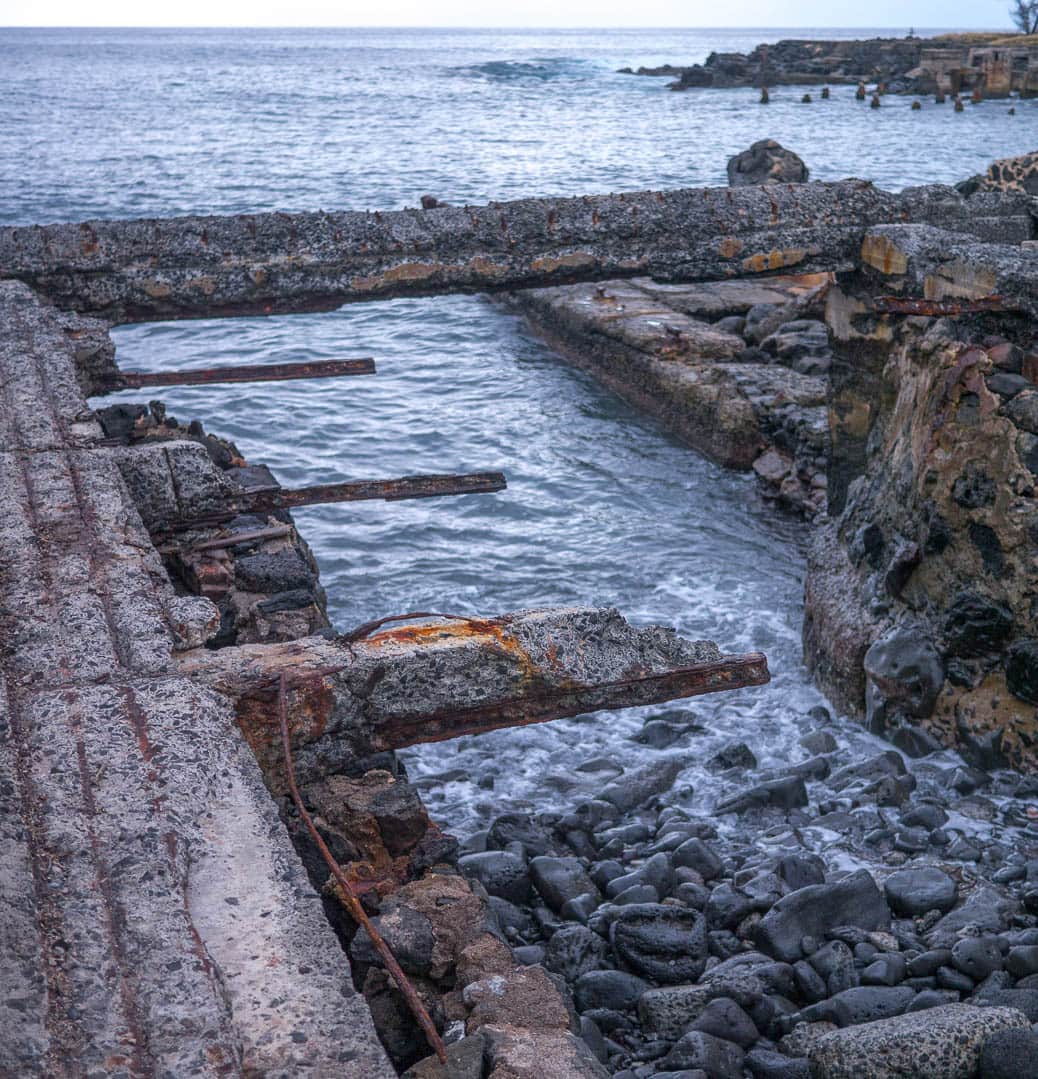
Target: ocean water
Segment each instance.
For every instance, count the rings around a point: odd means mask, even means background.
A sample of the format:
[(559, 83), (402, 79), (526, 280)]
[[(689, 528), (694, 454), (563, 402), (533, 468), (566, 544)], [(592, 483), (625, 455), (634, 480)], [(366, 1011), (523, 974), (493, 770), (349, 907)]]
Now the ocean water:
[[(307, 508), (296, 515), (319, 560), (333, 619), (341, 630), (378, 616), (419, 608), (483, 614), (554, 604), (614, 604), (638, 625), (656, 621), (718, 642), (725, 651), (764, 650), (774, 677), (768, 687), (658, 708), (569, 720), (418, 748), (405, 756), (434, 814), (463, 836), (510, 806), (563, 807), (593, 791), (572, 769), (581, 760), (605, 754), (628, 766), (656, 753), (629, 740), (648, 715), (680, 711), (705, 728), (670, 750), (690, 757), (672, 799), (708, 809), (717, 787), (696, 762), (732, 738), (745, 739), (766, 765), (795, 760), (807, 710), (822, 703), (799, 658), (805, 528), (761, 503), (751, 480), (705, 462), (532, 339), (518, 320), (476, 296), (354, 305), (326, 315), (147, 324), (115, 331), (122, 366), (146, 370), (205, 364), (374, 356), (377, 377), (292, 384), (170, 389), (162, 397), (178, 418), (198, 418), (290, 484), (453, 470), (503, 469), (510, 488), (497, 496)], [(726, 158), (761, 137), (774, 137), (803, 156), (816, 178), (867, 177), (886, 187), (966, 177), (996, 159), (1036, 148), (1038, 102), (987, 103), (959, 114), (928, 104), (913, 114), (908, 99), (887, 98), (879, 111), (862, 108), (844, 86), (827, 102), (801, 106), (802, 88), (778, 89), (765, 109), (751, 90), (669, 93), (665, 80), (617, 75), (617, 66), (700, 61), (712, 50), (744, 49), (778, 36), (859, 36), (882, 31), (260, 31), (0, 30), (0, 223), (24, 224), (87, 218), (329, 208), (388, 209), (414, 205), (424, 192), (455, 202), (723, 183)], [(838, 720), (845, 737), (867, 744), (868, 736)]]

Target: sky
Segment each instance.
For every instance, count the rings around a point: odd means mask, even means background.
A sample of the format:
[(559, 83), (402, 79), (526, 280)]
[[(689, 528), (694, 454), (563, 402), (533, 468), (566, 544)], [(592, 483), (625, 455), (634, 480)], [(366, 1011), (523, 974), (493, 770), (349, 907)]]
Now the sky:
[(1009, 0), (855, 0), (733, 0), (722, 5), (684, 0), (585, 0), (530, 0), (518, 5), (481, 3), (470, 0), (257, 0), (179, 0), (175, 5), (145, 4), (133, 0), (0, 0), (0, 26), (387, 26), (508, 27), (719, 27), (950, 27), (996, 29), (1009, 26)]

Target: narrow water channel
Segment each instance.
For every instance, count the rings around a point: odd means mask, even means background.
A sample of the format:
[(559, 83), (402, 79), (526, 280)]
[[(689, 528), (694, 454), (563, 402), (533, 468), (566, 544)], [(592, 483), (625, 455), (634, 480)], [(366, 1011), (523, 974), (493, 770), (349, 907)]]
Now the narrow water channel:
[[(584, 760), (604, 754), (628, 765), (659, 752), (631, 740), (647, 715), (678, 711), (705, 728), (673, 748), (697, 759), (732, 737), (750, 741), (763, 763), (791, 760), (804, 714), (822, 701), (801, 666), (799, 636), (806, 527), (760, 502), (753, 480), (710, 465), (528, 335), (521, 321), (479, 298), (460, 297), (351, 307), (329, 315), (148, 325), (117, 330), (120, 363), (131, 368), (153, 369), (241, 361), (259, 354), (282, 360), (373, 354), (380, 372), (370, 379), (166, 390), (162, 396), (177, 418), (200, 417), (208, 428), (234, 440), (250, 460), (268, 462), (281, 482), (293, 484), (438, 471), (502, 469), (510, 484), (502, 494), (388, 504), (312, 507), (295, 515), (318, 558), (333, 620), (342, 630), (374, 617), (415, 609), (490, 614), (543, 605), (615, 605), (634, 622), (671, 624), (685, 635), (713, 639), (726, 651), (765, 650), (774, 675), (771, 686), (679, 704), (564, 721), (418, 748), (405, 755), (413, 777), (444, 775), (423, 792), (433, 813), (464, 835), (506, 805), (559, 808), (588, 791), (594, 779), (573, 769)], [(698, 802), (711, 792), (708, 776), (694, 763), (678, 787), (694, 785)]]

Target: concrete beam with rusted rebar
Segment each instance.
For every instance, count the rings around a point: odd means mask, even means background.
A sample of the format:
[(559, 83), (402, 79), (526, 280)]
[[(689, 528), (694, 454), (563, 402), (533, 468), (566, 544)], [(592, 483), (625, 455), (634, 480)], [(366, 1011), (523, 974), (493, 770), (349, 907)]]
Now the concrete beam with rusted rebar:
[(794, 269), (798, 272), (838, 270), (855, 264), (867, 228), (892, 221), (932, 223), (985, 240), (1017, 243), (1034, 235), (1025, 195), (977, 194), (967, 201), (950, 187), (932, 186), (891, 194), (858, 179), (839, 182), (517, 200), (480, 206), (385, 212), (285, 213), (83, 223), (0, 229), (0, 278), (19, 278), (60, 307), (118, 322), (327, 310), (348, 302), (416, 295), (502, 290), (641, 275), (677, 280), (719, 279)]
[(244, 646), (216, 651), (197, 649), (180, 657), (180, 671), (236, 701), (236, 716), (274, 791), (283, 792), (284, 775), (276, 701), (280, 676), (288, 678), (290, 723), (301, 781), (342, 769), (345, 763), (381, 751), (508, 727), (543, 722), (601, 709), (617, 709), (763, 684), (770, 678), (763, 654), (723, 655), (711, 641), (687, 641), (664, 627), (633, 628), (612, 608), (561, 608), (524, 611), (496, 618), (421, 619), (419, 623), (384, 629), (364, 640), (309, 638), (284, 644)]

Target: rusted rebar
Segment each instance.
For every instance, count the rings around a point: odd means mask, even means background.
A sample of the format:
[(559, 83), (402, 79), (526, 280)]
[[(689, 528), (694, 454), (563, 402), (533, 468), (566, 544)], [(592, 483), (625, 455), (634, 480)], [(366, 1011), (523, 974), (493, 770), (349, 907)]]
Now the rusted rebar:
[(166, 535), (191, 529), (221, 526), (243, 514), (269, 513), (309, 505), (370, 500), (392, 501), (480, 493), (492, 493), (505, 489), (507, 485), (504, 475), (498, 471), (462, 475), (433, 475), (409, 476), (386, 480), (361, 480), (296, 488), (266, 487), (244, 491), (229, 502), (227, 510), (186, 518), (172, 519), (156, 530), (156, 534)]
[(331, 853), (306, 809), (296, 784), (287, 713), (287, 676), (282, 674), (279, 681), (278, 710), (287, 782), (293, 801), (302, 820), (340, 889), (341, 900), (352, 917), (368, 934), (375, 948), (425, 1034), (428, 1042), (442, 1064), (447, 1064), (445, 1047), (428, 1012), (416, 991), (394, 957), (391, 950), (370, 920), (344, 871)]
[(141, 372), (120, 370), (109, 379), (99, 393), (116, 392), (120, 390), (183, 385), (203, 385), (311, 379), (376, 374), (375, 362), (370, 358), (357, 359), (226, 366), (169, 371)]
[(977, 299), (930, 300), (925, 298), (894, 296), (881, 296), (873, 299), (872, 306), (877, 312), (930, 317), (948, 317), (971, 313), (999, 312), (1011, 309), (1011, 305), (1004, 296), (992, 295)]

